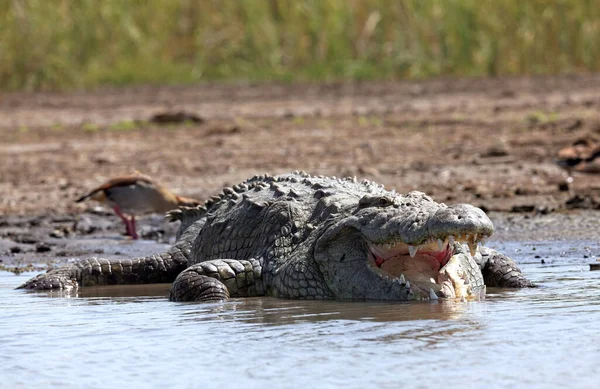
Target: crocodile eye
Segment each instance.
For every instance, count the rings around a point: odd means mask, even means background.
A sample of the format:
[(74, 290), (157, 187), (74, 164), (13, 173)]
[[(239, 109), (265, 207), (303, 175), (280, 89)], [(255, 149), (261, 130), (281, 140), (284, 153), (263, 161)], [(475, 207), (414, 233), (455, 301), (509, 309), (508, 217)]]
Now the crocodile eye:
[(393, 204), (392, 200), (386, 197), (382, 197), (379, 199), (379, 203), (378, 206), (382, 207), (386, 207), (391, 205)]
[(359, 208), (374, 207), (387, 207), (393, 205), (393, 201), (391, 198), (383, 196), (365, 196), (359, 200)]

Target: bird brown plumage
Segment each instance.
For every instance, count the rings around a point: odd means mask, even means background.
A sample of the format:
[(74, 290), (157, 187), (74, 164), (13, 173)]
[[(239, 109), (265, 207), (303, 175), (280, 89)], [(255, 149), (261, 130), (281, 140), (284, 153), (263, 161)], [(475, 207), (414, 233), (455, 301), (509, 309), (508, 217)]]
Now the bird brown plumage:
[(126, 227), (126, 234), (130, 236), (134, 239), (138, 239), (135, 221), (135, 214), (149, 212), (164, 213), (180, 206), (196, 206), (200, 203), (196, 200), (176, 195), (163, 186), (154, 181), (148, 176), (140, 174), (132, 174), (113, 178), (95, 188), (85, 195), (77, 199), (76, 202), (81, 202), (89, 199), (105, 203), (112, 207), (114, 211), (123, 221)]

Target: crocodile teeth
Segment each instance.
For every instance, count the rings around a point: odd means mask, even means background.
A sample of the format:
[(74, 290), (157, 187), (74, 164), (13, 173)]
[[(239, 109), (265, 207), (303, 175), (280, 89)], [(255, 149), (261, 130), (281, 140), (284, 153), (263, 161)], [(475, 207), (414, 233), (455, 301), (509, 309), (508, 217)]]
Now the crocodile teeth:
[(474, 234), (473, 237), (473, 242), (476, 242), (478, 237), (478, 234)]
[(418, 246), (413, 246), (409, 245), (408, 247), (409, 251), (409, 254), (411, 258), (414, 258), (417, 253), (418, 249)]
[(448, 238), (450, 245), (454, 245), (455, 241), (454, 236), (450, 235), (449, 237), (448, 235)]
[(444, 243), (441, 239), (437, 239), (437, 242), (439, 251), (442, 251), (443, 249), (443, 243)]
[(437, 296), (432, 288), (430, 290), (430, 300), (438, 300), (438, 296)]
[(485, 239), (481, 239), (479, 243), (482, 247), (483, 246), (486, 244), (486, 239), (484, 238)]
[(399, 278), (399, 283), (402, 284), (406, 284), (406, 282), (404, 274), (400, 274), (402, 275)]
[(432, 278), (430, 278), (430, 282), (433, 282), (431, 283), (436, 284), (436, 281)]
[(410, 289), (410, 285), (411, 286), (409, 281), (407, 279), (406, 284), (406, 288)]
[(471, 256), (475, 256), (475, 255), (477, 251), (477, 246), (478, 246), (476, 242), (471, 243), (470, 241), (468, 244), (468, 245)]

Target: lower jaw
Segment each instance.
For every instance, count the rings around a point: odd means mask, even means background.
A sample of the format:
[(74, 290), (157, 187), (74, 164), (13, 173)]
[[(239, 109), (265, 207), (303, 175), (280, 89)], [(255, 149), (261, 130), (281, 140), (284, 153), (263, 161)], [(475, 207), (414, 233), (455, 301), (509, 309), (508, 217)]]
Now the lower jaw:
[(459, 287), (455, 288), (451, 281), (445, 281), (441, 283), (432, 284), (427, 291), (427, 285), (419, 285), (415, 283), (411, 283), (411, 300), (424, 301), (450, 301), (454, 300), (459, 301), (479, 301), (485, 299), (486, 291), (485, 284), (481, 289), (475, 290)]
[(419, 265), (422, 266), (429, 263), (424, 259), (419, 263), (414, 263), (411, 269), (398, 270), (393, 273), (388, 272), (381, 268), (377, 268), (380, 274), (395, 280), (391, 282), (401, 282), (401, 280), (406, 280), (410, 286), (411, 293), (409, 295), (415, 300), (448, 300), (452, 299), (465, 300), (479, 300), (485, 298), (485, 285), (481, 289), (473, 290), (464, 272), (461, 265), (464, 260), (459, 257), (462, 255), (468, 255), (464, 253), (453, 253), (450, 257), (445, 260), (443, 265), (436, 269), (430, 269), (427, 273), (423, 268), (419, 270)]

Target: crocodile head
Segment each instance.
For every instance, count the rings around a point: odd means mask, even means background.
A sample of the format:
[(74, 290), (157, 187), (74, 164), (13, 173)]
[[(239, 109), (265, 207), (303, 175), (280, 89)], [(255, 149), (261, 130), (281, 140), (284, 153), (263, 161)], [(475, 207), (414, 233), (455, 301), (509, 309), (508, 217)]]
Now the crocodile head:
[(491, 235), (493, 231), (493, 224), (481, 209), (465, 204), (448, 206), (437, 203), (421, 192), (411, 192), (406, 195), (385, 192), (379, 195), (365, 195), (334, 220), (315, 243), (315, 259), (331, 291), (339, 299), (350, 299), (402, 300), (448, 298), (479, 298), (485, 295), (485, 287), (480, 269), (473, 258), (477, 249), (477, 244)]

